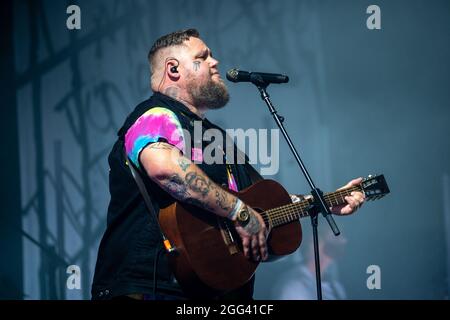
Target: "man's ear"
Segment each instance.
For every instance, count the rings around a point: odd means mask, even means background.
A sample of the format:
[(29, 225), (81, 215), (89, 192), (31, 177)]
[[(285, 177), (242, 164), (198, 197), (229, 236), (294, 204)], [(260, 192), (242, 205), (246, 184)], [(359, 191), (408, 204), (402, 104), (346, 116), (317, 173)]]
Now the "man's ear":
[(179, 61), (176, 59), (170, 59), (166, 64), (166, 72), (170, 79), (174, 81), (178, 80), (180, 77), (179, 70), (178, 72)]

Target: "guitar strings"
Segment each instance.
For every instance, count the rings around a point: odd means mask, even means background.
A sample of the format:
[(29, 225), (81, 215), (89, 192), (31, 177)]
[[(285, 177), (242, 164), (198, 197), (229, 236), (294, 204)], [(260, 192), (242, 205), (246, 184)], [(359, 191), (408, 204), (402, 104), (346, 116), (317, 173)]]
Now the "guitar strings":
[[(272, 221), (277, 225), (292, 221), (298, 219), (300, 214), (301, 217), (309, 215), (303, 211), (311, 204), (308, 201), (305, 205), (303, 201), (302, 203), (289, 204), (275, 209), (270, 209), (266, 211), (267, 216), (268, 215), (267, 219), (272, 218)], [(332, 193), (326, 194), (325, 197), (326, 202), (333, 204), (333, 197), (335, 203), (339, 204), (337, 197), (337, 195), (341, 195), (342, 200), (344, 200), (343, 196), (349, 194), (353, 191), (359, 189), (356, 187), (352, 187), (344, 190), (340, 190)]]
[[(278, 226), (287, 223), (291, 222), (300, 218), (308, 215), (308, 212), (304, 211), (310, 206), (310, 202), (308, 200), (304, 200), (299, 203), (293, 203), (282, 206), (278, 208), (274, 208), (267, 210), (263, 212), (263, 218), (265, 223), (268, 224), (270, 219), (273, 226)], [(327, 204), (333, 205), (333, 199), (337, 206), (345, 201), (344, 197), (351, 194), (351, 192), (356, 191), (361, 191), (361, 187), (356, 186), (345, 189), (336, 191), (332, 193), (325, 194), (324, 199)], [(338, 195), (342, 200), (342, 202), (339, 202)]]
[[(289, 204), (279, 208), (275, 209), (268, 210), (269, 217), (273, 219), (274, 224), (278, 225), (290, 222), (295, 220), (308, 215), (308, 212), (304, 212), (306, 208), (310, 207), (310, 202), (303, 203)], [(340, 204), (344, 203), (344, 196), (349, 195), (352, 191), (361, 190), (357, 187), (351, 187), (346, 189), (327, 194), (325, 196), (325, 200), (329, 205), (333, 206), (333, 199), (336, 204)], [(338, 200), (337, 196), (341, 196), (342, 202), (340, 203)]]

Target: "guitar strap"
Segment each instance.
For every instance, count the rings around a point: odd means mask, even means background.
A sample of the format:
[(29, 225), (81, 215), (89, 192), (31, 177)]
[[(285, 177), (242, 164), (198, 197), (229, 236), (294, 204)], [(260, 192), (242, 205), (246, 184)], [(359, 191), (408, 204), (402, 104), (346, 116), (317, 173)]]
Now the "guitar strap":
[(161, 236), (163, 240), (164, 247), (168, 253), (175, 251), (175, 249), (165, 235), (160, 225), (157, 213), (153, 205), (151, 197), (147, 190), (147, 189), (138, 170), (133, 163), (127, 156), (125, 151), (125, 158), (133, 176), (144, 199), (144, 201), (149, 212), (153, 217), (159, 229)]

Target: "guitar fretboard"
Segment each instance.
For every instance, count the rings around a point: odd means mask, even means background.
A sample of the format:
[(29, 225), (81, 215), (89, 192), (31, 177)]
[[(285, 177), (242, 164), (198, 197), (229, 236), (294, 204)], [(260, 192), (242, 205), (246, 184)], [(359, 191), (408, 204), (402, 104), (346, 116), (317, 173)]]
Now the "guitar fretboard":
[[(288, 204), (277, 208), (270, 209), (265, 211), (261, 214), (267, 226), (271, 223), (272, 227), (275, 227), (286, 224), (304, 217), (309, 216), (308, 210), (313, 203), (313, 199), (306, 199), (299, 202), (295, 203)], [(355, 186), (348, 188), (329, 193), (324, 194), (324, 199), (326, 203), (329, 207), (340, 205), (346, 203), (345, 198), (346, 196), (350, 196), (352, 192), (357, 191), (362, 191), (362, 186)]]

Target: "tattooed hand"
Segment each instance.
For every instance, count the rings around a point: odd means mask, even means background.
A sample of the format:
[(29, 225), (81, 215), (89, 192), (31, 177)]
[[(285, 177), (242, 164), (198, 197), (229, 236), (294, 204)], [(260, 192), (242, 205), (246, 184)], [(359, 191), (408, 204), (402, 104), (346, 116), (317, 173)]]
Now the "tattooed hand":
[(249, 208), (250, 220), (247, 225), (243, 227), (236, 222), (236, 230), (240, 236), (242, 240), (244, 255), (248, 258), (250, 258), (250, 251), (254, 260), (257, 261), (264, 260), (268, 259), (268, 253), (266, 241), (269, 231), (267, 228), (261, 215), (251, 208), (247, 206), (248, 210)]

